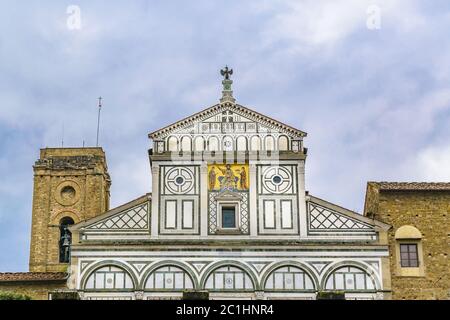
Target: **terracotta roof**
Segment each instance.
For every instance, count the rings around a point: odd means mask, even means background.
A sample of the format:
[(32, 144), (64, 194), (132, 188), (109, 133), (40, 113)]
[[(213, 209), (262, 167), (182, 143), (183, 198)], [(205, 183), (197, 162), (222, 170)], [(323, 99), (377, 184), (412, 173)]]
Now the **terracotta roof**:
[(26, 281), (24, 282), (33, 281), (62, 281), (67, 279), (67, 273), (61, 272), (18, 272), (16, 273), (0, 273), (0, 282), (21, 282)]
[(403, 191), (401, 190), (410, 191), (414, 191), (418, 190), (427, 191), (450, 191), (450, 182), (368, 182), (376, 186), (381, 190), (394, 190)]

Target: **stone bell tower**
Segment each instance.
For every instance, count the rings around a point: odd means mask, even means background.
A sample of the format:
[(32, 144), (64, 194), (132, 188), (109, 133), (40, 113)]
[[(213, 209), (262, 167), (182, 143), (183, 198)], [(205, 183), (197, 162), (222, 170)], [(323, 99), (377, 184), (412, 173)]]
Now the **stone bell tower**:
[(40, 151), (40, 157), (34, 165), (34, 183), (32, 215), (31, 242), (29, 268), (31, 272), (64, 272), (68, 265), (68, 245), (70, 241), (70, 233), (66, 227), (99, 215), (109, 209), (111, 179), (108, 173), (105, 154), (102, 148), (47, 148)]

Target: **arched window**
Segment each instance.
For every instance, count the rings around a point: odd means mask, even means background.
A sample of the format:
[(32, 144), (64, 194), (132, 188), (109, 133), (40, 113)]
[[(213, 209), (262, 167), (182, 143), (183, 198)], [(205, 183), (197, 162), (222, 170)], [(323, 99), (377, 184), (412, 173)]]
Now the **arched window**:
[(178, 267), (174, 266), (166, 266), (157, 269), (150, 274), (145, 284), (145, 289), (152, 290), (178, 290), (193, 289), (194, 287), (192, 279), (186, 271)]
[(275, 149), (275, 140), (273, 136), (268, 135), (268, 136), (265, 137), (265, 150), (270, 151), (276, 150)]
[(219, 151), (219, 142), (217, 137), (210, 137), (208, 143), (208, 147), (209, 151)]
[(297, 267), (291, 266), (285, 266), (277, 269), (270, 273), (270, 274), (267, 278), (265, 285), (265, 290), (291, 290), (299, 291), (306, 290), (314, 290), (315, 288), (312, 278), (303, 270)]
[(195, 140), (195, 151), (204, 151), (204, 141), (203, 137), (197, 137)]
[(191, 143), (191, 138), (186, 136), (181, 139), (181, 151), (188, 152), (192, 150)]
[(227, 151), (233, 151), (234, 147), (233, 149), (233, 138), (229, 136), (225, 136), (223, 139), (223, 145), (222, 150)]
[(250, 277), (246, 272), (241, 269), (237, 267), (231, 266), (225, 266), (217, 269), (212, 272), (208, 277), (205, 284), (205, 289), (224, 291), (249, 290), (253, 290), (254, 288), (253, 283)]
[(113, 266), (106, 266), (98, 269), (91, 273), (88, 278), (85, 285), (85, 290), (116, 290), (120, 289), (125, 290), (129, 289), (130, 290), (134, 288), (133, 282), (131, 277), (128, 272), (119, 267)]
[(70, 230), (69, 231), (68, 227), (74, 224), (74, 220), (69, 217), (65, 217), (60, 220), (60, 229), (59, 252), (59, 262), (62, 263), (69, 263), (70, 261), (70, 248), (72, 240), (72, 236)]
[(354, 290), (359, 291), (372, 291), (376, 289), (375, 283), (372, 277), (365, 271), (359, 268), (351, 266), (344, 266), (332, 272), (328, 277), (325, 286), (325, 290), (339, 290), (350, 291)]
[(422, 234), (416, 227), (409, 225), (404, 225), (397, 229), (395, 233), (397, 265), (398, 269), (398, 274), (402, 276), (423, 276), (424, 274), (423, 252), (422, 245)]
[(260, 137), (256, 136), (253, 136), (251, 139), (251, 151), (257, 151), (261, 150), (261, 141)]
[(173, 137), (169, 137), (168, 142), (168, 151), (174, 152), (178, 151), (178, 142), (177, 138), (172, 136)]
[(281, 151), (288, 151), (289, 149), (289, 141), (287, 136), (280, 136), (278, 142), (278, 149)]
[(247, 149), (247, 141), (246, 137), (242, 136), (239, 136), (237, 139), (237, 150), (240, 151), (246, 151)]

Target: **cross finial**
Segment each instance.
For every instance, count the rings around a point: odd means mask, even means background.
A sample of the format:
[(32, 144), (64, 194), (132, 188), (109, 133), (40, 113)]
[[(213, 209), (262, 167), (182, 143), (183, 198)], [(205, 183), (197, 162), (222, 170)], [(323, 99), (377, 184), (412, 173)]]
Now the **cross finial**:
[(225, 68), (221, 70), (221, 75), (224, 76), (224, 80), (230, 80), (230, 77), (233, 73), (233, 69), (229, 69), (227, 65)]

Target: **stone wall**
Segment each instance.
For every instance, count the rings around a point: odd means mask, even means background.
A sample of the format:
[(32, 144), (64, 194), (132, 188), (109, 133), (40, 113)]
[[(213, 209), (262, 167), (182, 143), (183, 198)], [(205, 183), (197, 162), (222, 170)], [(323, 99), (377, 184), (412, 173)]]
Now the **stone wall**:
[(53, 149), (42, 149), (39, 160), (34, 164), (34, 184), (32, 214), (32, 229), (30, 253), (30, 272), (64, 272), (68, 265), (59, 263), (59, 244), (60, 232), (59, 225), (62, 218), (69, 217), (76, 223), (83, 221), (101, 214), (109, 209), (109, 190), (111, 182), (107, 169), (105, 154), (101, 148), (57, 148)]
[(55, 283), (51, 282), (45, 283), (37, 282), (39, 283), (31, 282), (33, 283), (27, 282), (18, 282), (4, 283), (0, 283), (0, 292), (10, 292), (22, 294), (26, 295), (32, 298), (32, 300), (48, 300), (48, 295), (50, 291), (57, 290), (63, 290), (63, 289), (67, 290), (66, 283), (65, 281), (60, 283)]
[[(392, 294), (392, 299), (449, 299), (449, 291), (450, 285), (449, 281), (448, 244), (449, 224), (448, 215), (450, 211), (450, 190), (385, 190), (375, 183), (369, 183), (366, 196), (365, 215), (373, 215), (378, 219), (393, 226), (388, 235), (389, 241)], [(418, 263), (423, 263), (424, 272), (423, 276), (400, 276), (400, 268), (396, 251), (395, 231), (403, 225), (411, 225), (418, 229), (422, 234), (423, 259)]]

